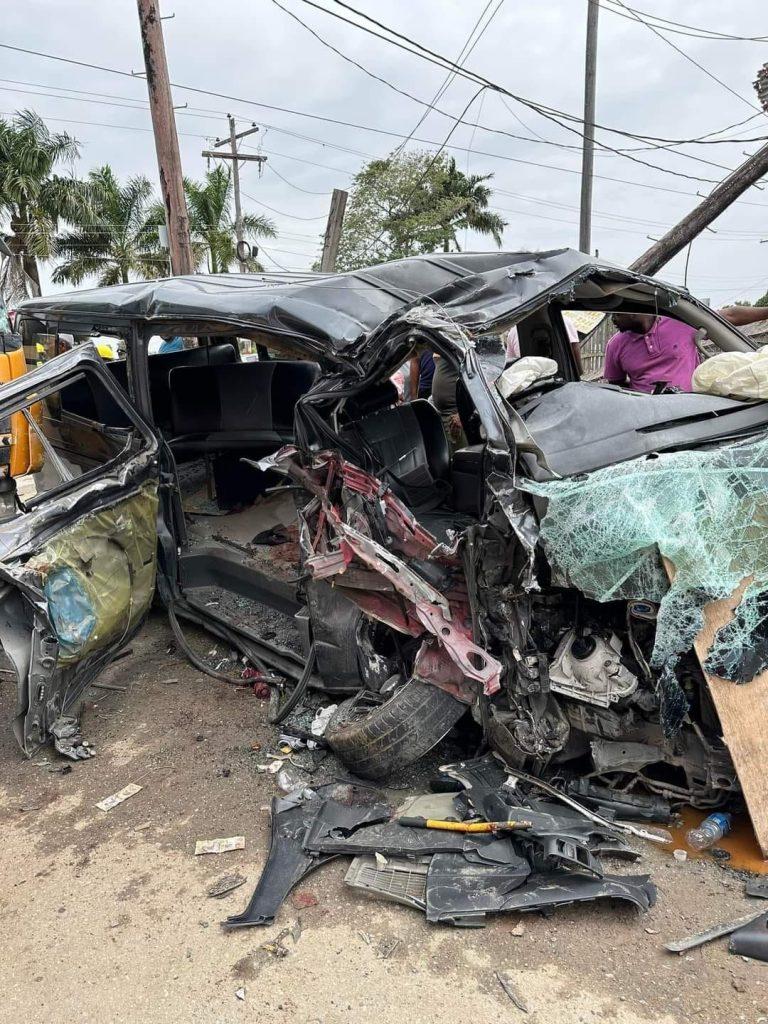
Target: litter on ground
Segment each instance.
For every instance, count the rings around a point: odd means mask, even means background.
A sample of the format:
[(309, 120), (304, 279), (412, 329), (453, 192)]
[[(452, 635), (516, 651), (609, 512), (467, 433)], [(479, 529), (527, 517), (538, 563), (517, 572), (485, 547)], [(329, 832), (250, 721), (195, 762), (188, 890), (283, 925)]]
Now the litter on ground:
[(140, 792), (143, 787), (134, 783), (130, 783), (122, 789), (98, 802), (96, 805), (101, 811), (109, 811), (121, 803)]
[(245, 836), (236, 836), (227, 838), (218, 838), (210, 840), (197, 840), (195, 846), (195, 855), (218, 854), (237, 850), (241, 850), (245, 848)]

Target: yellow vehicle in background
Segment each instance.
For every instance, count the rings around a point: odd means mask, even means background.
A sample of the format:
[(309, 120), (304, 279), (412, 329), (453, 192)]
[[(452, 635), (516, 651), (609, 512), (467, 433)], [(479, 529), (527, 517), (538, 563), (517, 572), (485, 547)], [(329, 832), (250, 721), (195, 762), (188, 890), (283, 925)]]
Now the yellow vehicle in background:
[[(37, 471), (42, 467), (44, 455), (40, 441), (31, 420), (41, 421), (42, 409), (41, 404), (35, 404), (28, 412), (20, 411), (12, 414), (7, 421), (0, 422), (0, 472), (5, 477), (14, 477)], [(27, 369), (21, 336), (10, 332), (0, 332), (0, 385), (23, 375)]]

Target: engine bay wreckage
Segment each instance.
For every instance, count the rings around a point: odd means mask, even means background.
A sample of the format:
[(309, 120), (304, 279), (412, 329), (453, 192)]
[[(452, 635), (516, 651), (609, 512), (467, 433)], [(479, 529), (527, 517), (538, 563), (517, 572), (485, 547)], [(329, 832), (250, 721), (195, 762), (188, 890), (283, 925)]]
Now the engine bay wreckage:
[[(709, 682), (727, 680), (748, 708), (751, 689), (768, 664), (768, 404), (706, 394), (642, 394), (581, 378), (561, 316), (567, 311), (646, 312), (673, 317), (693, 326), (710, 351), (749, 351), (751, 343), (688, 292), (566, 249), (541, 253), (447, 255), (414, 258), (346, 275), (295, 280), (178, 278), (29, 301), (20, 315), (63, 329), (122, 331), (128, 340), (127, 392), (113, 392), (147, 440), (138, 461), (155, 472), (132, 470), (132, 491), (93, 483), (81, 506), (95, 515), (115, 501), (141, 501), (145, 518), (160, 489), (158, 592), (175, 615), (206, 625), (300, 692), (309, 684), (342, 699), (326, 730), (326, 740), (353, 776), (378, 781), (428, 752), (467, 714), (474, 720), (485, 744), (510, 770), (540, 777), (610, 815), (660, 819), (683, 802), (705, 809), (739, 799), (740, 784)], [(203, 567), (227, 576), (212, 554), (201, 556), (184, 530), (174, 463), (195, 447), (189, 431), (169, 438), (146, 392), (147, 336), (157, 333), (254, 337), (265, 360), (277, 363), (287, 354), (320, 365), (295, 403), (291, 428), (236, 447), (236, 479), (282, 480), (298, 506), (300, 576), (294, 594), (238, 576), (240, 592), (297, 615), (307, 657), (300, 659), (212, 616), (193, 595)], [(125, 642), (148, 605), (156, 563), (141, 546), (142, 527), (123, 549), (144, 552), (131, 570), (135, 594), (117, 628), (104, 609), (112, 643), (67, 645), (67, 623), (40, 569), (61, 573), (60, 546), (44, 544), (35, 522), (0, 524), (6, 594), (0, 640), (20, 673), (20, 715), (29, 721), (34, 679), (67, 672), (71, 707), (73, 663), (89, 678)], [(401, 401), (389, 379), (412, 353), (437, 353), (456, 372), (460, 442), (452, 444), (441, 414), (426, 400)], [(513, 327), (519, 331), (521, 359), (493, 382), (479, 359), (474, 338)], [(735, 598), (735, 609), (701, 659), (695, 645), (711, 602)], [(295, 864), (332, 854), (330, 846), (305, 844)], [(427, 908), (436, 858), (455, 856), (454, 847), (434, 854), (426, 878)], [(32, 656), (20, 654), (22, 621), (30, 627)], [(649, 894), (641, 879), (632, 899), (647, 905)], [(539, 855), (526, 858), (528, 873), (542, 867)], [(44, 366), (30, 375), (38, 385), (50, 371)], [(69, 550), (83, 557), (75, 536)]]

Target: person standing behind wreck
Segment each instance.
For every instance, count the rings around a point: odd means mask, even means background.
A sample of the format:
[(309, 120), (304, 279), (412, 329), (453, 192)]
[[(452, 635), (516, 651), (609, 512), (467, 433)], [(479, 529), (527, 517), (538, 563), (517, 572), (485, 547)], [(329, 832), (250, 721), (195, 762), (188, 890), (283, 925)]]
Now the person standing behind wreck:
[(768, 319), (768, 307), (762, 306), (741, 306), (737, 305), (723, 308), (718, 311), (721, 316), (734, 326), (739, 327), (745, 326)]
[(700, 360), (694, 329), (674, 319), (648, 314), (623, 313), (613, 315), (612, 319), (619, 331), (609, 339), (605, 353), (604, 376), (609, 383), (625, 386), (637, 391), (652, 393), (663, 386), (690, 393), (692, 376)]

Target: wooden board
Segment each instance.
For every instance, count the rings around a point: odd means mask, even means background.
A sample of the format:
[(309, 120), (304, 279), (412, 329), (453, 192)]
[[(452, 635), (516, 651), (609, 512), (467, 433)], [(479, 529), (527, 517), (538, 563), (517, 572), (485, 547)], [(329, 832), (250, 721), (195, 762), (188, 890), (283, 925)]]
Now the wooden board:
[[(724, 625), (729, 622), (751, 577), (744, 581), (729, 598), (711, 602), (703, 608), (704, 624), (694, 643), (695, 650), (708, 684), (710, 693), (721, 723), (724, 740), (728, 748), (742, 788), (757, 840), (764, 857), (768, 858), (768, 669), (748, 683), (740, 685), (705, 672), (703, 668), (716, 633)], [(675, 575), (674, 566), (665, 559), (665, 566), (671, 580)]]

